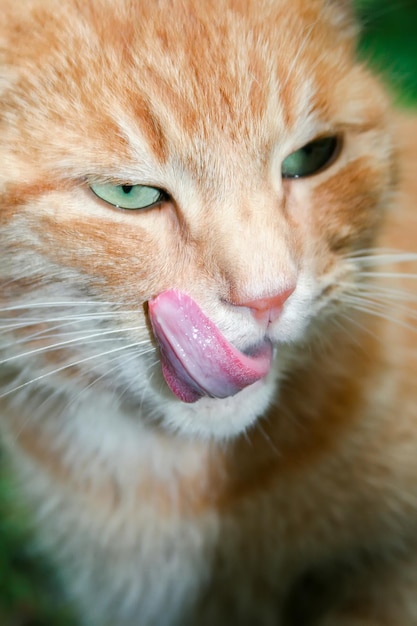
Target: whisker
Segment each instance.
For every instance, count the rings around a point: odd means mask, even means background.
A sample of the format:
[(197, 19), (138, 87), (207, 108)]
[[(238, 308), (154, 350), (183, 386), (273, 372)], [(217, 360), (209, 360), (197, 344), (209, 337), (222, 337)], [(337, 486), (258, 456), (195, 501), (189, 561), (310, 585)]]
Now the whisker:
[[(391, 310), (394, 301), (396, 309), (400, 310), (408, 315), (413, 316), (417, 314), (417, 309), (412, 305), (417, 301), (417, 297), (400, 291), (394, 291), (392, 292), (383, 290), (380, 292), (375, 293), (366, 289), (356, 289), (354, 293), (348, 293), (343, 294), (342, 299), (346, 300), (347, 297), (356, 299), (356, 301), (366, 303), (383, 309), (387, 309)], [(411, 303), (411, 306), (404, 304), (406, 303)]]
[(348, 257), (363, 264), (374, 265), (385, 265), (397, 263), (416, 262), (417, 260), (417, 254), (413, 253), (393, 253), (389, 254), (383, 254), (362, 256)]
[(379, 272), (371, 272), (367, 271), (365, 272), (363, 271), (359, 273), (361, 277), (372, 277), (395, 278), (393, 279), (401, 278), (415, 280), (417, 279), (417, 274), (412, 273), (408, 273), (384, 272), (385, 273)]
[(373, 303), (369, 303), (365, 300), (353, 296), (343, 295), (343, 301), (350, 305), (356, 310), (385, 320), (412, 331), (417, 333), (417, 326), (414, 326), (401, 319), (397, 319), (391, 316), (387, 315), (382, 307), (379, 307)]
[[(70, 335), (85, 333), (87, 329), (80, 329), (72, 331), (65, 331), (60, 330), (72, 326), (77, 322), (71, 321), (53, 326), (49, 326), (21, 338), (7, 344), (2, 343), (2, 348), (4, 348), (13, 345), (17, 345), (39, 339), (43, 339), (55, 337), (64, 337)], [(8, 334), (6, 330), (1, 334)], [(14, 330), (20, 330), (19, 326), (18, 328), (14, 328)], [(58, 332), (52, 332), (54, 331), (60, 331)]]
[[(72, 396), (62, 409), (60, 413), (61, 415), (78, 401), (81, 397), (86, 392), (97, 383), (108, 375), (122, 366), (120, 362), (118, 364), (110, 368), (104, 373), (87, 385), (76, 394)], [(36, 407), (36, 414), (41, 414), (43, 409), (51, 402), (53, 402), (55, 398), (54, 394), (51, 394)], [(28, 424), (31, 418), (28, 417), (14, 433), (15, 440), (17, 441), (24, 430), (26, 425)], [(123, 364), (128, 363), (139, 356), (135, 353), (124, 359)], [(110, 363), (114, 361), (119, 361), (120, 355), (109, 360)]]
[(413, 263), (417, 262), (417, 253), (409, 250), (400, 250), (392, 248), (380, 247), (376, 247), (372, 248), (365, 248), (354, 251), (345, 256), (345, 260), (357, 262), (364, 266), (374, 266), (404, 263)]
[[(371, 297), (378, 297), (391, 298), (396, 300), (398, 299), (402, 300), (407, 301), (417, 302), (417, 295), (411, 293), (404, 290), (394, 289), (377, 285), (371, 284), (368, 285), (358, 284), (358, 292), (367, 294)], [(347, 285), (347, 282), (342, 284)]]
[(87, 321), (103, 320), (120, 317), (121, 313), (113, 313), (104, 315), (90, 314), (58, 317), (54, 318), (25, 318), (22, 322), (20, 317), (18, 321), (13, 323), (0, 325), (0, 334), (6, 333), (12, 330), (19, 330), (23, 328), (41, 324), (48, 324), (63, 321), (68, 322), (68, 324)]
[(34, 302), (4, 307), (0, 308), (0, 313), (17, 310), (36, 309), (48, 309), (52, 307), (69, 307), (88, 306), (92, 307), (101, 306), (125, 306), (125, 303), (114, 302), (98, 300), (96, 301), (80, 301), (74, 300), (72, 301), (57, 301), (49, 302), (45, 301), (41, 302)]
[[(72, 334), (79, 333), (85, 333), (85, 329), (81, 330), (80, 329), (72, 331), (62, 331), (60, 330), (73, 325), (76, 321), (72, 321), (62, 324), (58, 324), (54, 326), (48, 326), (48, 327), (26, 336), (23, 338), (12, 342), (8, 344), (2, 344), (2, 348), (4, 348), (29, 342), (38, 339), (43, 339), (55, 337), (64, 337)], [(60, 332), (51, 332), (53, 331), (60, 331)]]
[[(64, 338), (65, 337), (76, 336), (77, 339), (82, 340), (85, 335), (86, 329), (79, 329), (71, 331), (58, 332), (54, 333), (50, 331), (61, 329), (73, 325), (76, 321), (72, 321), (66, 323), (46, 328), (23, 338), (6, 344), (2, 344), (2, 350), (17, 345), (21, 345), (37, 339), (50, 339), (56, 337)], [(122, 332), (132, 330), (142, 330), (147, 327), (144, 325), (131, 328), (116, 329), (105, 331), (97, 331), (97, 329), (92, 329), (97, 332), (97, 336), (100, 335)], [(90, 338), (90, 335), (86, 336)], [(47, 345), (45, 348), (49, 348)]]
[[(369, 328), (354, 318), (354, 317), (349, 316), (345, 310), (343, 313), (339, 313), (339, 316), (343, 318), (349, 322), (349, 324), (353, 324), (357, 328), (359, 328), (361, 332), (365, 332), (376, 340), (378, 338), (376, 334)], [(363, 347), (358, 337), (349, 332), (347, 328), (337, 320), (333, 318), (332, 321), (342, 332), (348, 335), (352, 342), (358, 346), (359, 348)]]
[(143, 329), (143, 326), (136, 326), (134, 327), (96, 332), (91, 334), (59, 342), (48, 346), (44, 346), (6, 358), (0, 361), (0, 365), (25, 357), (44, 352), (50, 351), (70, 345), (91, 340), (96, 337), (103, 337), (104, 335), (108, 335), (133, 331)]
[[(133, 381), (128, 381), (125, 386), (123, 390), (120, 392), (118, 398), (120, 402), (122, 400), (124, 396), (128, 394), (132, 388), (134, 383)], [(159, 359), (156, 359), (155, 361), (147, 366), (147, 371), (149, 371), (153, 368), (154, 368), (160, 363)], [(149, 377), (149, 381), (151, 381), (153, 377), (154, 373), (155, 372), (152, 372)], [(143, 404), (143, 395), (140, 402), (140, 406), (142, 410)]]
[[(257, 427), (258, 430), (261, 434), (263, 438), (269, 446), (272, 451), (277, 457), (282, 456), (282, 452), (280, 452), (272, 438), (270, 436), (263, 427), (262, 420), (259, 420)], [(247, 432), (246, 430), (245, 433)]]
[[(366, 333), (375, 339), (380, 339), (377, 334), (373, 331), (367, 326), (363, 324), (361, 324), (358, 320), (353, 317), (349, 316), (345, 311), (344, 313), (340, 313), (340, 316), (349, 322), (349, 324), (352, 324), (358, 328), (362, 332)], [(348, 332), (348, 331), (341, 323), (339, 327), (344, 328), (345, 331), (354, 342), (354, 343), (360, 347), (363, 347), (359, 339)]]
[(133, 352), (130, 356), (124, 357), (123, 363), (120, 362), (120, 355), (118, 355), (109, 360), (109, 364), (117, 360), (117, 364), (107, 369), (107, 371), (99, 376), (98, 376), (75, 395), (71, 399), (67, 404), (65, 408), (67, 409), (78, 401), (82, 396), (84, 394), (95, 385), (105, 378), (111, 373), (134, 360), (138, 358), (138, 354)]
[[(384, 303), (375, 302), (366, 298), (357, 297), (353, 296), (346, 296), (343, 301), (353, 305), (354, 305), (357, 310), (358, 306), (365, 307), (369, 310), (377, 311), (381, 313), (384, 313), (392, 309), (383, 304)], [(411, 317), (416, 315), (415, 312), (411, 311), (406, 307), (398, 307), (398, 311), (405, 313)], [(391, 317), (391, 319), (393, 322), (395, 318)]]
[[(17, 386), (12, 389), (0, 394), (0, 399), (10, 395), (32, 384), (65, 370), (104, 356), (139, 346), (146, 342), (133, 342), (133, 343), (97, 354), (86, 357), (57, 368), (49, 372), (47, 372), (36, 377)], [(141, 355), (154, 352), (155, 348), (152, 346), (149, 350), (143, 351), (142, 350)]]

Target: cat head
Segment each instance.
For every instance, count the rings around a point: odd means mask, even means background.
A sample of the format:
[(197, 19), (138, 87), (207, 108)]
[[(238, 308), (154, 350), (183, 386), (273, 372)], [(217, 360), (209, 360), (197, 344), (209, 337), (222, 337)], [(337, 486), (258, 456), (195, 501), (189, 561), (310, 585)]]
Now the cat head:
[[(140, 416), (145, 413), (184, 433), (223, 437), (242, 432), (265, 410), (292, 358), (347, 306), (342, 295), (359, 281), (359, 264), (354, 257), (372, 245), (391, 194), (393, 151), (387, 125), (387, 102), (378, 84), (355, 56), (355, 26), (347, 2), (327, 0), (188, 0), (132, 1), (25, 0), (18, 3), (3, 0), (0, 30), (1, 152), (0, 191), (0, 312), (9, 331), (0, 342), (8, 397), (35, 398), (35, 389), (76, 391), (82, 397), (104, 388)], [(216, 389), (206, 386), (205, 377), (215, 377)], [(232, 369), (232, 390), (223, 382)]]

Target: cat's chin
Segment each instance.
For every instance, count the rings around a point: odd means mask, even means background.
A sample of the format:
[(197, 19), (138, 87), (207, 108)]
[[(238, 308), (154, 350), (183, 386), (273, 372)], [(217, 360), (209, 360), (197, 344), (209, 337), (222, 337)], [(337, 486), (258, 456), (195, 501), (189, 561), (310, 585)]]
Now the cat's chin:
[(203, 397), (191, 404), (181, 402), (176, 399), (166, 402), (162, 421), (166, 427), (184, 436), (208, 439), (224, 440), (238, 436), (246, 431), (256, 420), (259, 416), (265, 413), (276, 391), (277, 384), (274, 376), (270, 375), (265, 378), (249, 386), (232, 396), (222, 399)]

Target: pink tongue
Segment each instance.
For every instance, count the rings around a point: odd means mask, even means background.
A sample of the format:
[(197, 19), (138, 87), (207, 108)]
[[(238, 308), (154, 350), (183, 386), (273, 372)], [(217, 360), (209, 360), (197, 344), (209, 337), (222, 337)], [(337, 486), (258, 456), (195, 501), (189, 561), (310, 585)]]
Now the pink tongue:
[(189, 296), (179, 291), (173, 289), (164, 292), (149, 301), (149, 312), (151, 324), (161, 352), (162, 369), (166, 382), (174, 394), (184, 402), (194, 402), (203, 396), (222, 398), (231, 396), (265, 376), (270, 369), (272, 357), (272, 348), (270, 343), (265, 343), (260, 351), (254, 356), (247, 356), (230, 344), (215, 325)]

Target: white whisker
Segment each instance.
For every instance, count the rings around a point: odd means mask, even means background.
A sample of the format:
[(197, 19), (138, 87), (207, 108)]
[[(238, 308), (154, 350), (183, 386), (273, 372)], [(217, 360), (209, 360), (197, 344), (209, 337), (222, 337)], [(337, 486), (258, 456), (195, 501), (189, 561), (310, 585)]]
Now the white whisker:
[[(366, 305), (382, 311), (388, 310), (392, 310), (392, 302), (386, 302), (387, 297), (385, 293), (381, 296), (375, 295), (371, 293), (365, 292), (349, 293), (349, 292), (342, 295), (342, 300), (345, 302), (349, 301), (352, 302)], [(407, 297), (402, 299), (398, 297), (392, 296), (392, 299), (395, 300), (395, 309), (405, 314), (410, 317), (417, 317), (417, 311), (415, 308), (402, 304), (408, 301)]]
[(120, 313), (112, 313), (103, 315), (91, 314), (69, 316), (65, 316), (54, 318), (25, 318), (22, 322), (20, 317), (19, 321), (8, 324), (4, 324), (0, 326), (0, 334), (4, 334), (13, 330), (19, 330), (28, 327), (40, 324), (48, 324), (62, 321), (68, 323), (68, 325), (79, 322), (102, 320), (105, 320), (120, 317)]
[(395, 300), (400, 300), (413, 302), (417, 302), (417, 295), (408, 292), (404, 290), (394, 289), (377, 285), (371, 284), (360, 284), (357, 288), (359, 293), (367, 294), (369, 297), (388, 298)]
[[(15, 341), (6, 344), (2, 344), (2, 348), (5, 349), (13, 346), (20, 345), (36, 340), (42, 340), (54, 338), (75, 337), (81, 340), (84, 338), (85, 334), (88, 329), (79, 329), (71, 331), (65, 331), (61, 333), (60, 329), (74, 325), (76, 321), (67, 322), (67, 323), (45, 328)], [(102, 335), (133, 330), (142, 330), (146, 328), (144, 325), (129, 328), (116, 329), (108, 330), (103, 330), (99, 331), (97, 327), (90, 329), (98, 335)], [(60, 332), (50, 332), (58, 329)], [(87, 338), (91, 336), (87, 334)]]
[(416, 280), (417, 278), (417, 274), (412, 273), (408, 273), (386, 272), (382, 273), (377, 271), (373, 272), (365, 271), (367, 272), (360, 272), (360, 277), (377, 277), (388, 278), (399, 279), (397, 278)]
[[(97, 354), (86, 357), (72, 362), (63, 366), (58, 367), (51, 371), (40, 375), (15, 387), (12, 389), (0, 394), (0, 398), (8, 396), (27, 386), (51, 376), (55, 374), (90, 361), (96, 359), (118, 352), (142, 345), (145, 342), (133, 342), (133, 343)], [(141, 355), (154, 352), (155, 348), (152, 346), (149, 350), (143, 351), (142, 350)]]
[(69, 307), (88, 306), (92, 307), (101, 306), (125, 306), (125, 303), (101, 301), (102, 300), (92, 301), (75, 301), (71, 301), (35, 302), (15, 305), (0, 308), (0, 313), (4, 312), (31, 309), (48, 309), (52, 307)]
[(109, 376), (110, 373), (124, 366), (134, 360), (138, 358), (138, 353), (133, 353), (130, 355), (124, 356), (123, 363), (120, 362), (120, 355), (115, 356), (107, 362), (112, 363), (117, 360), (117, 364), (107, 369), (104, 373), (97, 377), (91, 382), (82, 389), (75, 395), (71, 399), (66, 405), (65, 410), (74, 404), (89, 390), (95, 385), (105, 378)]
[[(121, 391), (118, 398), (120, 402), (126, 394), (131, 393), (137, 394), (137, 388), (133, 386), (135, 381), (129, 381), (124, 387), (123, 391)], [(149, 371), (157, 366), (160, 362), (158, 359), (151, 363), (145, 368)], [(153, 378), (154, 372), (152, 372), (148, 379), (149, 383)], [(143, 405), (143, 395), (140, 402), (141, 410)]]
[[(362, 332), (364, 332), (369, 335), (375, 339), (379, 339), (375, 332), (372, 331), (367, 325), (361, 324), (358, 320), (344, 312), (339, 315), (346, 320), (350, 324), (352, 324)], [(344, 331), (352, 340), (357, 346), (362, 347), (362, 345), (358, 337), (353, 336), (342, 324), (338, 325), (345, 330)]]
[[(21, 344), (28, 343), (31, 341), (39, 339), (44, 339), (56, 337), (63, 337), (72, 335), (77, 334), (85, 333), (87, 329), (80, 329), (72, 331), (62, 331), (62, 329), (72, 326), (77, 322), (72, 321), (61, 324), (58, 324), (54, 326), (49, 326), (29, 335), (27, 335), (21, 339), (19, 339), (8, 344), (2, 344), (3, 349), (4, 348)], [(58, 332), (51, 332), (53, 331), (60, 331)]]
[(408, 330), (415, 332), (417, 332), (417, 327), (412, 325), (401, 319), (397, 319), (387, 314), (383, 308), (368, 302), (367, 301), (356, 297), (343, 294), (343, 302), (351, 305), (356, 310), (364, 313), (393, 323)]
[(374, 265), (387, 265), (395, 263), (417, 262), (417, 253), (386, 253), (384, 254), (371, 254), (363, 256), (353, 256), (351, 255), (347, 258), (360, 262), (361, 264)]
[[(59, 342), (46, 346), (41, 347), (9, 357), (0, 361), (0, 365), (25, 357), (44, 352), (47, 352), (67, 346), (91, 340), (96, 337), (103, 337), (104, 335), (108, 335), (133, 331), (143, 329), (143, 326), (135, 326), (135, 327), (97, 332), (79, 337)], [(147, 340), (138, 343), (143, 343)]]

